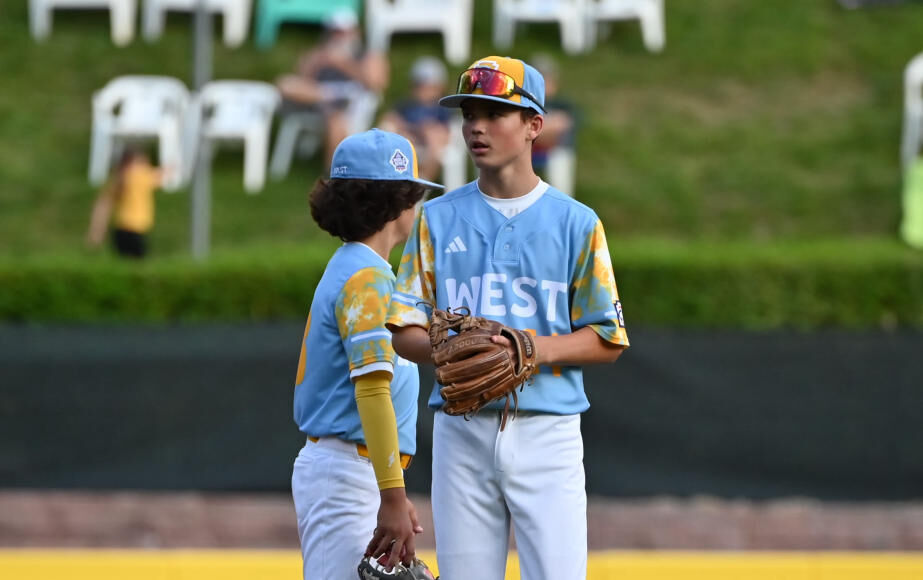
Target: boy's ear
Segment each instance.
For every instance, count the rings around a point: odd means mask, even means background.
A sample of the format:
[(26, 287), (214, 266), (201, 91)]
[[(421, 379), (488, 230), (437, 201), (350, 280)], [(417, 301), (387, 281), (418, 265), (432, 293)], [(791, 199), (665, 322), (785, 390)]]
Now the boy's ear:
[(529, 117), (529, 118), (527, 123), (529, 127), (529, 137), (530, 141), (534, 141), (540, 134), (542, 132), (544, 120), (543, 116), (539, 115), (533, 115)]

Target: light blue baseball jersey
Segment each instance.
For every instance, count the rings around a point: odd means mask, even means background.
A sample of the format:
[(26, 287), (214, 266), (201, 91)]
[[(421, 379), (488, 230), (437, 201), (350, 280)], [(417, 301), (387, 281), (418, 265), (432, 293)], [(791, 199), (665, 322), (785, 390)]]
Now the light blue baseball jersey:
[(392, 372), (391, 395), (397, 422), (400, 453), (415, 454), (415, 434), (419, 388), (418, 370), (416, 364), (396, 356), (391, 344), (391, 333), (384, 327), (395, 280), (390, 264), (366, 245), (359, 243), (347, 243), (340, 247), (330, 260), (314, 294), (307, 322), (299, 361), (294, 398), (294, 418), (301, 431), (312, 437), (333, 437), (366, 444), (355, 399), (355, 388), (350, 378), (378, 370)]
[[(509, 219), (485, 202), (475, 181), (424, 204), (404, 250), (386, 323), (400, 327), (410, 325), (429, 327), (428, 310), (423, 301), (441, 308), (469, 307), (471, 313), (543, 336), (563, 335), (588, 325), (607, 342), (628, 347), (629, 343), (603, 227), (597, 215), (589, 208), (550, 186), (533, 205)], [(527, 385), (518, 395), (520, 410), (559, 414), (576, 414), (589, 408), (580, 367), (541, 367), (532, 385)], [(432, 408), (443, 405), (436, 383), (428, 402)], [(503, 408), (503, 400), (491, 404), (492, 408)]]

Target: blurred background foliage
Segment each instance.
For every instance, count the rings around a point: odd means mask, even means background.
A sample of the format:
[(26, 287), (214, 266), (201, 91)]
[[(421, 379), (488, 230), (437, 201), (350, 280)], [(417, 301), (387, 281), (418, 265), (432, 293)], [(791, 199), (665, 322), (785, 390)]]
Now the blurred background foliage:
[[(629, 321), (651, 324), (697, 324), (759, 328), (779, 326), (923, 326), (923, 255), (903, 247), (895, 236), (900, 213), (899, 148), (903, 66), (922, 48), (923, 4), (908, 3), (860, 11), (845, 11), (833, 0), (667, 0), (667, 47), (661, 55), (644, 51), (637, 22), (615, 23), (608, 38), (587, 56), (563, 55), (555, 25), (535, 24), (522, 28), (510, 53), (526, 59), (540, 51), (559, 59), (564, 95), (574, 100), (584, 112), (578, 147), (578, 198), (594, 208), (604, 221)], [(223, 148), (215, 159), (213, 177), (212, 260), (200, 265), (189, 259), (189, 190), (159, 195), (157, 224), (151, 236), (153, 256), (146, 264), (122, 264), (105, 253), (85, 250), (82, 243), (96, 190), (87, 183), (91, 94), (117, 75), (168, 74), (192, 84), (192, 17), (171, 12), (163, 37), (151, 44), (138, 38), (125, 49), (111, 45), (105, 11), (68, 11), (55, 15), (52, 37), (38, 45), (28, 35), (26, 2), (4, 2), (0, 28), (0, 273), (0, 320), (55, 320), (286, 317), (306, 312), (313, 284), (336, 242), (312, 224), (305, 196), (321, 170), (319, 158), (298, 162), (284, 181), (270, 182), (260, 195), (245, 195), (242, 186), (242, 151)], [(318, 40), (320, 28), (285, 24), (274, 48), (261, 52), (250, 41), (239, 49), (226, 49), (215, 34), (213, 77), (272, 80), (293, 67), (299, 52)], [(222, 307), (188, 306), (183, 289), (149, 294), (174, 305), (113, 311), (119, 293), (90, 287), (117, 288), (127, 280), (157, 288), (190, 285), (212, 300), (231, 287), (249, 297)], [(410, 63), (421, 54), (442, 54), (440, 35), (396, 35), (389, 56), (393, 74), (384, 107), (406, 94)], [(476, 0), (473, 57), (492, 54), (490, 0)], [(253, 302), (289, 292), (290, 276), (302, 276), (298, 306), (260, 309)], [(66, 308), (52, 307), (55, 291), (67, 294)], [(88, 284), (79, 294), (72, 283), (79, 278)], [(263, 289), (246, 281), (263, 279)]]

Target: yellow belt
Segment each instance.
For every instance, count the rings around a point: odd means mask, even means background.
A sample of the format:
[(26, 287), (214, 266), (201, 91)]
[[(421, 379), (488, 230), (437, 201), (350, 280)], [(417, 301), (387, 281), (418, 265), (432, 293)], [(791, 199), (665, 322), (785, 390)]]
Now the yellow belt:
[[(358, 455), (366, 458), (370, 458), (369, 452), (367, 446), (359, 443), (355, 443)], [(401, 467), (406, 470), (409, 466), (413, 457), (412, 455), (401, 453), (400, 456)], [(308, 440), (317, 443), (320, 439), (309, 435)]]

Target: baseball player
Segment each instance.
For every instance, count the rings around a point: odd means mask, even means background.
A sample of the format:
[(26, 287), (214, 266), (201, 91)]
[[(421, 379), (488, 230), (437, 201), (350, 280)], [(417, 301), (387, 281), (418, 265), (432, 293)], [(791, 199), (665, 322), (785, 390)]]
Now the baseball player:
[(534, 68), (519, 59), (492, 56), (476, 61), (460, 76), (456, 93), (440, 100), (442, 106), (462, 108), (463, 134), (468, 151), (479, 171), (479, 179), (424, 204), (404, 250), (387, 320), (396, 352), (418, 363), (431, 362), (428, 303), (441, 309), (466, 307), (474, 314), (534, 333), (538, 375), (518, 395), (518, 411), (501, 431), (503, 400), (468, 418), (439, 412), (442, 401), (436, 384), (428, 403), (434, 408), (432, 500), (439, 572), (444, 580), (500, 580), (504, 577), (511, 523), (514, 529), (523, 579), (585, 579), (587, 554), (586, 500), (580, 415), (589, 405), (583, 385), (580, 365), (614, 362), (629, 344), (602, 223), (592, 210), (539, 179), (531, 165), (531, 146), (543, 128), (544, 80)]
[(414, 221), (415, 208), (428, 189), (442, 186), (417, 178), (417, 155), (407, 138), (375, 129), (345, 138), (335, 150), (329, 179), (320, 179), (309, 196), (312, 216), (321, 228), (346, 242), (332, 256), (314, 294), (300, 351), (294, 398), (294, 419), (308, 440), (293, 464), (292, 487), (306, 579), (344, 580), (357, 577), (357, 565), (364, 555), (379, 556), (390, 552), (389, 567), (399, 560), (410, 565), (415, 552), (413, 534), (422, 532), (414, 508), (405, 495), (403, 472), (415, 450), (415, 430), (419, 384), (417, 365), (395, 356), (390, 335), (384, 324), (395, 278), (387, 258), (394, 247), (406, 240)]

